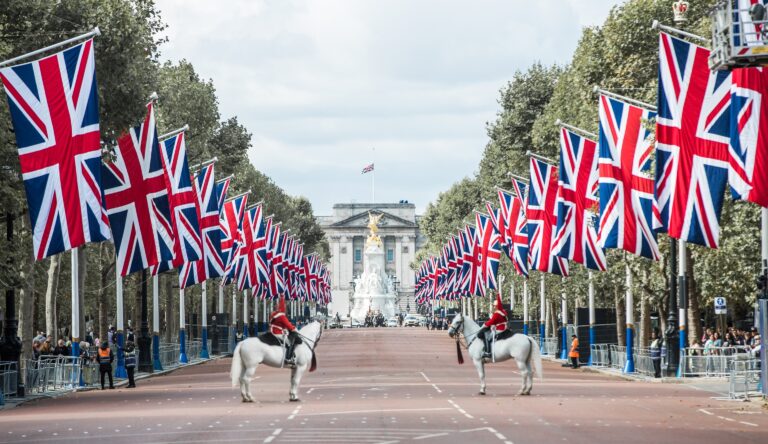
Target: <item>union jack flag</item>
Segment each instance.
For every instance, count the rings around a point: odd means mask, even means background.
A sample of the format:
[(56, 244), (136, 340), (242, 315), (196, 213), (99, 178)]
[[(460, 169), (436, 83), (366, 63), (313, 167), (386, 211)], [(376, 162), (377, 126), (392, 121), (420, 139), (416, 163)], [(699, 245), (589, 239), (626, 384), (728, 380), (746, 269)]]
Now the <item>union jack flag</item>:
[(654, 194), (654, 185), (651, 173), (651, 165), (653, 145), (650, 139), (650, 132), (643, 124), (657, 116), (654, 112), (602, 95), (599, 101), (599, 182), (600, 222), (598, 234), (599, 245), (604, 248), (619, 248), (634, 254), (659, 261), (660, 256), (655, 229), (659, 224), (659, 213)]
[(737, 68), (732, 71), (730, 139), (729, 150), (729, 182), (734, 199), (746, 200), (768, 208), (768, 95), (763, 94), (768, 91), (768, 70), (762, 66), (754, 68)]
[(479, 248), (480, 257), (478, 258), (480, 263), (479, 287), (481, 287), (479, 291), (481, 296), (485, 296), (485, 289), (496, 289), (497, 285), (496, 280), (501, 253), (499, 238), (499, 234), (494, 227), (489, 217), (480, 213), (476, 213), (476, 223), (477, 241)]
[(480, 246), (476, 227), (467, 225), (465, 228), (466, 233), (465, 238), (466, 243), (463, 248), (463, 258), (462, 281), (463, 285), (462, 290), (468, 296), (481, 294), (484, 289), (478, 289), (478, 284), (482, 288), (482, 281), (480, 273), (482, 268), (482, 263), (480, 260)]
[(242, 242), (242, 233), (243, 221), (245, 218), (245, 209), (247, 205), (248, 192), (224, 202), (220, 219), (221, 241), (221, 251), (224, 257), (225, 269), (224, 275), (221, 284), (225, 285), (236, 281), (239, 250)]
[[(528, 235), (527, 222), (524, 212), (524, 194), (515, 195), (502, 189), (498, 189), (499, 206), (498, 217), (491, 209), (490, 203), (487, 205), (491, 219), (498, 218), (499, 222), (493, 224), (500, 233), (505, 232), (501, 236), (502, 248), (511, 261), (518, 275), (528, 277)], [(520, 194), (525, 192), (525, 184), (513, 179), (513, 184)]]
[(184, 263), (199, 260), (202, 252), (202, 240), (199, 225), (199, 217), (197, 203), (197, 194), (192, 184), (187, 159), (185, 140), (185, 133), (182, 132), (161, 142), (160, 147), (168, 191), (172, 225), (174, 229), (173, 243), (172, 247), (174, 259), (170, 261), (161, 261), (152, 270), (153, 275), (178, 267)]
[(269, 296), (272, 298), (277, 298), (284, 294), (285, 288), (285, 284), (282, 271), (282, 246), (284, 239), (280, 229), (280, 222), (273, 225), (268, 233), (267, 244), (267, 256), (270, 267), (269, 282)]
[(462, 241), (462, 236), (465, 230), (460, 230), (454, 238), (455, 248), (455, 267), (452, 290), (452, 295), (455, 300), (462, 294), (462, 271), (464, 263)]
[(219, 202), (225, 200), (222, 196), (228, 189), (228, 179), (218, 185), (214, 179), (214, 164), (212, 163), (203, 167), (195, 178), (195, 188), (198, 193), (198, 207), (200, 218), (199, 223), (203, 240), (202, 259), (191, 262), (185, 262), (180, 269), (180, 288), (185, 288), (190, 285), (201, 283), (210, 278), (218, 277), (223, 274), (224, 266), (220, 251), (221, 247), (221, 233), (219, 225), (220, 214), (219, 207)]
[(372, 163), (363, 168), (362, 173), (363, 174), (374, 171), (374, 164)]
[(455, 299), (456, 295), (456, 282), (458, 273), (457, 266), (457, 240), (456, 236), (451, 236), (446, 247), (447, 251), (446, 254), (446, 269), (447, 273), (446, 278), (446, 297), (451, 300)]
[(556, 227), (557, 217), (555, 210), (557, 195), (557, 168), (532, 157), (530, 161), (530, 170), (531, 177), (528, 195), (528, 200), (525, 213), (527, 218), (528, 225), (530, 265), (533, 269), (564, 276), (568, 276), (568, 263), (566, 259), (552, 254), (554, 243), (554, 232)]
[(88, 40), (71, 48), (33, 62), (0, 69), (0, 74), (7, 96), (17, 143), (22, 176), (24, 183), (32, 228), (34, 255), (37, 260), (92, 242), (107, 241), (110, 237), (108, 216), (102, 205), (101, 159), (98, 102), (93, 45), (93, 40)]
[(711, 72), (707, 64), (710, 51), (667, 34), (660, 33), (659, 76), (655, 193), (661, 215), (662, 227), (671, 237), (714, 248), (719, 244), (719, 220), (727, 178), (730, 134), (730, 73), (721, 71)]
[(561, 128), (561, 147), (557, 204), (557, 227), (554, 243), (554, 254), (582, 264), (591, 269), (604, 271), (606, 267), (604, 251), (598, 244), (596, 221), (598, 208), (597, 194), (599, 177), (597, 166), (598, 155), (596, 142)]
[(117, 267), (122, 276), (154, 266), (163, 261), (173, 260), (173, 232), (168, 195), (168, 189), (156, 132), (153, 104), (148, 103), (146, 116), (142, 124), (129, 130), (129, 133), (120, 137), (116, 151), (116, 160), (103, 166), (102, 171), (104, 190), (104, 197), (115, 242)]

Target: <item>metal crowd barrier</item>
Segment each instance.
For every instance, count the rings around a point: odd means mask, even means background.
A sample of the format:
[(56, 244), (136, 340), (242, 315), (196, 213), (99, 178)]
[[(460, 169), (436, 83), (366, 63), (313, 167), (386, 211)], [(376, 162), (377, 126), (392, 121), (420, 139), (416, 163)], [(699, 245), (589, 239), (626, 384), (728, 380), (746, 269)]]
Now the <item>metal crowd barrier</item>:
[(544, 338), (543, 340), (544, 350), (542, 354), (552, 356), (557, 356), (558, 352), (559, 338)]
[(81, 372), (80, 358), (76, 357), (62, 356), (56, 357), (43, 357), (38, 360), (25, 360), (25, 386), (27, 391), (31, 393), (45, 393), (43, 392), (65, 389), (75, 389), (79, 385)]
[(590, 355), (592, 359), (592, 366), (601, 367), (609, 367), (611, 362), (610, 357), (610, 353), (609, 344), (591, 344), (590, 349)]
[(179, 343), (174, 343), (160, 342), (159, 347), (159, 352), (160, 362), (164, 370), (168, 370), (166, 369), (177, 367), (181, 365), (179, 361), (180, 352), (180, 348)]
[(681, 369), (680, 373), (682, 377), (728, 377), (732, 367), (732, 363), (737, 360), (744, 360), (744, 355), (746, 355), (747, 349), (743, 347), (711, 347), (706, 349), (698, 348), (686, 348), (681, 351)]
[(16, 395), (18, 376), (17, 362), (8, 361), (0, 361), (0, 388), (2, 394), (7, 397)]
[(748, 355), (740, 355), (737, 359), (731, 362), (731, 368), (729, 376), (729, 396), (733, 399), (749, 399), (750, 396), (758, 396), (762, 394), (760, 388), (760, 381), (761, 373), (759, 359), (742, 359), (748, 357)]
[(611, 367), (619, 370), (623, 370), (626, 364), (626, 346), (621, 346), (612, 344), (609, 346), (610, 366)]

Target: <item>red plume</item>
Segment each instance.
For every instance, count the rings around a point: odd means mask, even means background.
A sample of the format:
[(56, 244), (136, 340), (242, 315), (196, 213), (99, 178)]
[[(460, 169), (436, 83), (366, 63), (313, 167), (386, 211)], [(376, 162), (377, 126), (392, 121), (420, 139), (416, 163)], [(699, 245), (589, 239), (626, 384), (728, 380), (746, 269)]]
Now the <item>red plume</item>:
[(497, 293), (496, 304), (496, 309), (501, 311), (504, 312), (505, 312), (502, 301), (501, 297), (501, 293), (500, 289)]

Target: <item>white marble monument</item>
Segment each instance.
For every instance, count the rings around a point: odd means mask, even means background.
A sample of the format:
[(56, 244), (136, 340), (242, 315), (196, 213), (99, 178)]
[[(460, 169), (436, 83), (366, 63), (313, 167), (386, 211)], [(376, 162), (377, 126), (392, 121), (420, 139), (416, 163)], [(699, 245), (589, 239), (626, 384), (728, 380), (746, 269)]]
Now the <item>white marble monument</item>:
[(365, 269), (363, 273), (354, 279), (355, 289), (352, 301), (351, 318), (363, 323), (367, 314), (382, 313), (386, 319), (395, 315), (396, 296), (392, 282), (385, 272), (385, 255), (381, 238), (378, 235), (378, 223), (382, 216), (369, 214), (368, 227), (370, 231), (365, 244), (364, 257)]

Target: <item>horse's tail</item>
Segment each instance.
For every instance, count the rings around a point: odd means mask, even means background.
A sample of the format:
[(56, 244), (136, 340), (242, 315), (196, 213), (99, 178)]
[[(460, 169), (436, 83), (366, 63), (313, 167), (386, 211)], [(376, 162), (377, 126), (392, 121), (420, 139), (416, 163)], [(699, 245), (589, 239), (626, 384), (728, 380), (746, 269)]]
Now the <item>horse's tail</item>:
[(541, 380), (543, 379), (542, 360), (538, 344), (532, 338), (528, 337), (530, 344), (529, 362), (526, 364), (530, 364), (533, 360), (533, 369), (536, 376)]
[(242, 342), (238, 343), (233, 353), (233, 355), (230, 374), (232, 382), (232, 386), (235, 387), (239, 385), (239, 381), (242, 374), (243, 368), (242, 357), (241, 359), (240, 352), (243, 341)]

